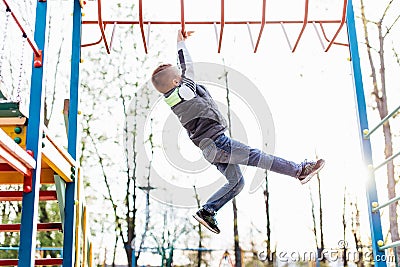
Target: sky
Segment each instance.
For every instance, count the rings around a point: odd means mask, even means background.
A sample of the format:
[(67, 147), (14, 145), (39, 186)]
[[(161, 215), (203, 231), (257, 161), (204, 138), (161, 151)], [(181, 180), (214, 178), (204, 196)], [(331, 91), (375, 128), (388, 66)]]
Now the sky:
[[(187, 30), (195, 30), (195, 34), (186, 42), (195, 62), (212, 62), (220, 64), (224, 61), (230, 67), (238, 71), (250, 79), (259, 89), (266, 100), (273, 117), (276, 135), (275, 155), (297, 162), (307, 159), (314, 159), (316, 154), (328, 162), (321, 173), (325, 229), (329, 229), (326, 235), (326, 247), (336, 247), (338, 242), (342, 237), (341, 217), (344, 188), (359, 199), (362, 211), (364, 241), (369, 232), (366, 211), (364, 185), (365, 170), (361, 159), (355, 105), (348, 48), (341, 46), (333, 46), (329, 52), (324, 52), (312, 25), (307, 26), (296, 52), (292, 53), (289, 49), (284, 35), (280, 26), (265, 26), (258, 53), (253, 54), (248, 30), (245, 25), (225, 27), (221, 54), (217, 54), (217, 45), (214, 26), (188, 26)], [(310, 194), (315, 195), (317, 188), (315, 179), (303, 187), (292, 178), (270, 173), (270, 185), (272, 240), (277, 249), (283, 251), (309, 251), (314, 249), (312, 230)], [(253, 194), (248, 193), (253, 170), (248, 167), (245, 172), (246, 186), (242, 193), (238, 196), (240, 233), (244, 241), (249, 234), (252, 225), (263, 233), (254, 237), (261, 249), (265, 231), (265, 208), (261, 190)], [(144, 5), (145, 20), (180, 20), (179, 0), (171, 1), (147, 0)], [(303, 1), (285, 0), (268, 2), (267, 19), (303, 19)], [(230, 1), (226, 6), (226, 20), (258, 20), (260, 16), (261, 1)], [(177, 26), (153, 26), (151, 28), (149, 49), (156, 49), (153, 37), (160, 34), (165, 40), (165, 47), (161, 57), (166, 61), (175, 63), (175, 43)], [(231, 205), (229, 204), (219, 212), (217, 218), (223, 233), (212, 238), (213, 248), (232, 249), (232, 216)], [(216, 1), (185, 1), (186, 15), (187, 20), (219, 20), (219, 8), (210, 8)], [(342, 1), (325, 1), (310, 2), (310, 19), (340, 19)], [(193, 156), (193, 161), (200, 156), (185, 135), (181, 134), (180, 142), (183, 155), (187, 157)], [(293, 45), (300, 29), (300, 25), (289, 25), (285, 28)], [(85, 19), (96, 19), (95, 2), (89, 1), (85, 13)], [(251, 118), (244, 114), (240, 120), (248, 128), (249, 136), (257, 135), (257, 127), (245, 121)], [(382, 161), (382, 145), (378, 135), (372, 140), (377, 142), (375, 162)], [(370, 88), (368, 63), (362, 58), (366, 91)], [(99, 34), (90, 35), (92, 27), (84, 26), (83, 37), (86, 42)], [(234, 113), (242, 114), (241, 101), (233, 102), (232, 109)], [(215, 88), (211, 93), (219, 102), (224, 102), (224, 96)], [(369, 111), (371, 126), (379, 120), (375, 113)], [(209, 177), (218, 176), (218, 172), (209, 168), (205, 176)], [(342, 42), (347, 42), (344, 28), (337, 39)], [(104, 10), (112, 10), (113, 1), (103, 3)], [(252, 37), (256, 38), (259, 29), (256, 25), (251, 27)], [(116, 19), (115, 14), (105, 12), (104, 19)], [(336, 27), (327, 27), (327, 35), (332, 37)], [(141, 38), (137, 26), (132, 34), (137, 38)], [(107, 58), (103, 45), (90, 48), (102, 50)], [(384, 192), (385, 183), (380, 183), (380, 191)], [(395, 63), (390, 62), (389, 65), (397, 72)], [(396, 104), (390, 101), (390, 106), (394, 108)], [(378, 173), (378, 178), (384, 178), (382, 173)], [(360, 30), (358, 34), (359, 41), (362, 37)], [(144, 74), (149, 78), (151, 73)], [(395, 98), (396, 94), (389, 93)]]

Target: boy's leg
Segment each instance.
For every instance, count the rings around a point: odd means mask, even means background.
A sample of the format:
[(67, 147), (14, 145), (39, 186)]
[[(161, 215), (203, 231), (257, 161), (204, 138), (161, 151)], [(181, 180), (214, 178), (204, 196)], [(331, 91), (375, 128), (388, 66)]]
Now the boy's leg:
[(214, 216), (217, 211), (228, 202), (241, 192), (244, 186), (244, 180), (239, 166), (225, 163), (214, 163), (218, 170), (226, 177), (228, 182), (224, 185), (216, 192), (211, 196), (203, 206), (193, 217), (206, 227), (211, 231), (215, 233), (221, 232), (217, 226), (217, 222)]
[(203, 206), (203, 208), (210, 212), (216, 212), (223, 206), (241, 192), (244, 186), (244, 179), (241, 171), (239, 166), (230, 164), (221, 163), (214, 164), (217, 168), (226, 178), (228, 182), (224, 185), (209, 198)]
[(238, 164), (258, 167), (282, 174), (298, 178), (301, 174), (302, 168), (301, 164), (297, 164), (293, 162), (271, 155), (265, 153), (258, 149), (252, 148), (240, 142), (223, 135), (222, 135), (213, 142), (209, 142), (206, 146), (203, 147), (203, 155), (208, 161), (213, 162), (232, 164)]

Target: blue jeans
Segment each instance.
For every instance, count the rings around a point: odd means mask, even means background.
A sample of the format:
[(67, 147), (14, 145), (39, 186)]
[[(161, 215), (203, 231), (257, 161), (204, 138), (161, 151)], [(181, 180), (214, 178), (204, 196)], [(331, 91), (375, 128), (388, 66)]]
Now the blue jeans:
[(252, 148), (228, 137), (224, 134), (217, 137), (215, 141), (209, 140), (200, 145), (204, 157), (208, 161), (217, 167), (217, 168), (226, 178), (228, 182), (212, 195), (203, 206), (204, 209), (212, 213), (217, 211), (228, 202), (241, 192), (244, 186), (244, 180), (239, 165), (245, 165), (257, 167), (293, 177), (297, 177), (300, 175), (301, 169), (300, 165), (275, 156), (264, 153), (258, 149)]

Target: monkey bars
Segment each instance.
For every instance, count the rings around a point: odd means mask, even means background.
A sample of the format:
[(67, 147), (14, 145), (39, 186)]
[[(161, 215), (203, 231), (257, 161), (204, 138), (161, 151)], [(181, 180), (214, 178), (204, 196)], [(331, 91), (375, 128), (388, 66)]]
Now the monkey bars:
[[(324, 51), (328, 52), (333, 45), (349, 46), (345, 43), (335, 42), (343, 27), (346, 20), (346, 12), (348, 0), (344, 0), (343, 3), (341, 18), (336, 20), (309, 20), (309, 0), (305, 0), (304, 11), (304, 16), (302, 20), (267, 20), (267, 0), (262, 0), (261, 20), (255, 20), (229, 21), (225, 20), (225, 0), (220, 0), (220, 19), (217, 21), (207, 20), (209, 21), (196, 21), (186, 20), (185, 15), (185, 0), (180, 0), (180, 20), (173, 21), (151, 20), (144, 20), (143, 11), (143, 0), (138, 0), (138, 20), (104, 20), (102, 14), (102, 0), (97, 0), (97, 4), (98, 20), (93, 20), (81, 21), (85, 25), (98, 25), (100, 30), (100, 39), (95, 42), (81, 45), (85, 47), (99, 44), (103, 42), (109, 55), (116, 24), (117, 25), (139, 25), (145, 53), (148, 53), (150, 29), (150, 25), (180, 25), (183, 33), (186, 29), (186, 25), (214, 25), (217, 43), (217, 50), (219, 54), (221, 50), (225, 25), (247, 25), (249, 32), (251, 43), (254, 53), (256, 53), (259, 47), (264, 30), (266, 24), (275, 24), (281, 26), (286, 39), (292, 52), (295, 52), (306, 28), (309, 24), (313, 24), (318, 37)], [(302, 25), (293, 47), (284, 25), (297, 24)], [(324, 25), (339, 25), (331, 39), (328, 39)], [(260, 27), (255, 45), (249, 25), (260, 25)], [(115, 26), (114, 27), (110, 42), (107, 41), (107, 37), (105, 33), (106, 26), (111, 24)], [(323, 39), (318, 29), (315, 25), (319, 24)], [(329, 44), (325, 49), (324, 40)], [(145, 27), (147, 24), (147, 37)], [(219, 25), (219, 33), (216, 26)]]
[[(396, 115), (400, 109), (400, 105), (390, 113), (383, 118), (375, 127), (370, 130), (366, 127), (363, 131), (364, 139), (369, 141), (371, 135), (378, 129), (382, 126), (390, 119)], [(379, 210), (397, 202), (400, 201), (400, 196), (396, 196), (392, 198), (381, 204), (377, 200), (372, 202), (370, 208), (373, 213), (377, 213)], [(373, 172), (386, 165), (400, 155), (400, 150), (387, 158), (381, 163), (374, 167), (370, 163), (369, 168), (372, 173)], [(395, 241), (386, 245), (384, 243), (383, 239), (379, 239), (376, 241), (379, 251), (383, 251), (386, 249), (398, 247), (400, 246), (400, 241)]]

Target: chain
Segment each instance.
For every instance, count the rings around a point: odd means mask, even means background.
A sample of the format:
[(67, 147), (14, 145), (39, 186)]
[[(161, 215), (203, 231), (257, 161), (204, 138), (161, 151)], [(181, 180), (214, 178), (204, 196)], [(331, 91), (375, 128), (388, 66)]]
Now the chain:
[(0, 82), (4, 81), (3, 80), (2, 71), (2, 65), (5, 60), (5, 47), (7, 36), (9, 21), (10, 13), (11, 11), (8, 7), (6, 10), (6, 18), (4, 26), (4, 31), (2, 43), (0, 61)]
[(19, 72), (19, 76), (18, 80), (17, 91), (16, 102), (20, 102), (21, 100), (21, 90), (22, 76), (24, 64), (24, 60), (25, 46), (27, 35), (24, 33), (22, 37), (23, 37), (22, 44), (21, 52), (21, 56)]

